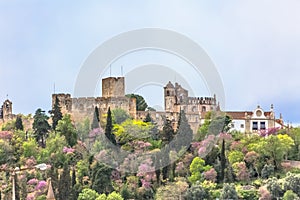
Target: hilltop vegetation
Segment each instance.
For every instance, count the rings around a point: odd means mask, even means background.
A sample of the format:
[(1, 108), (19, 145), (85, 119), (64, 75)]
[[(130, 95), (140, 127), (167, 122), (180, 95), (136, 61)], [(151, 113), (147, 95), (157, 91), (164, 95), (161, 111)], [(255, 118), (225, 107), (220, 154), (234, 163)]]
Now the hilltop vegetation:
[[(15, 176), (16, 190), (16, 199), (46, 199), (50, 177), (56, 200), (75, 199), (85, 200), (104, 199), (110, 200), (127, 199), (252, 199), (298, 199), (300, 195), (300, 170), (287, 160), (300, 161), (300, 128), (295, 128), (282, 130), (274, 129), (253, 133), (245, 134), (233, 131), (229, 133), (230, 118), (223, 114), (215, 115), (209, 114), (204, 124), (200, 127), (197, 135), (193, 135), (184, 113), (180, 112), (179, 126), (174, 130), (171, 120), (165, 119), (161, 131), (149, 116), (143, 121), (131, 119), (127, 113), (119, 109), (110, 111), (105, 116), (105, 126), (101, 127), (97, 113), (91, 122), (87, 119), (80, 123), (74, 124), (70, 115), (62, 115), (59, 108), (55, 108), (51, 114), (53, 124), (49, 124), (48, 116), (40, 108), (36, 111), (32, 128), (25, 131), (21, 115), (15, 120), (2, 125), (0, 133), (1, 199), (11, 199), (12, 189), (11, 170), (17, 167), (28, 170), (21, 171)], [(45, 171), (34, 170), (35, 165), (45, 163), (49, 166)]]

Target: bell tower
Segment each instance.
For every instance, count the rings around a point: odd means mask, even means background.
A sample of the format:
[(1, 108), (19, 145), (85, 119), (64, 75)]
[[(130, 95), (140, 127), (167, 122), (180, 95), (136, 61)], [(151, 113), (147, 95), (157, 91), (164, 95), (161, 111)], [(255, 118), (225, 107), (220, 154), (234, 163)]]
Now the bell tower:
[(13, 118), (12, 117), (12, 103), (11, 101), (7, 99), (8, 100), (5, 100), (1, 108), (1, 113), (2, 117), (4, 120), (9, 119)]
[(174, 104), (176, 104), (176, 97), (175, 88), (173, 84), (169, 81), (167, 85), (164, 87), (164, 91), (165, 107), (165, 111), (168, 112), (174, 112)]

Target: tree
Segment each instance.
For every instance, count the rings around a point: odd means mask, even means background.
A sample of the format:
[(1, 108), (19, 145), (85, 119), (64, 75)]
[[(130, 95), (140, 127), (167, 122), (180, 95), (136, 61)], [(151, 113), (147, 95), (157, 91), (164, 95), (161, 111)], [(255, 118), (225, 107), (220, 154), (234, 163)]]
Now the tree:
[(188, 189), (185, 194), (185, 199), (188, 200), (194, 200), (205, 199), (209, 198), (209, 196), (207, 192), (201, 185), (197, 184), (193, 185), (192, 184), (191, 188)]
[(57, 132), (58, 132), (63, 136), (65, 136), (67, 143), (70, 147), (75, 146), (73, 145), (77, 144), (77, 133), (75, 127), (72, 122), (71, 120), (71, 116), (68, 114), (66, 114), (58, 123), (57, 127), (56, 128)]
[(225, 139), (222, 139), (222, 144), (220, 156), (220, 165), (221, 169), (220, 174), (220, 181), (224, 181), (225, 174), (226, 164), (225, 148)]
[(174, 130), (172, 126), (172, 122), (168, 119), (165, 119), (164, 124), (162, 131), (161, 138), (162, 136), (162, 140), (164, 144), (168, 144), (169, 142), (173, 140), (175, 134)]
[(259, 153), (264, 156), (269, 157), (273, 163), (275, 167), (275, 169), (277, 169), (281, 168), (281, 163), (284, 157), (292, 147), (294, 143), (293, 139), (289, 136), (285, 134), (284, 135), (280, 134), (276, 135), (270, 135), (266, 137), (260, 138), (259, 141), (253, 141), (253, 143), (249, 145), (248, 144), (249, 150), (253, 150)]
[(52, 129), (55, 130), (59, 120), (61, 120), (63, 116), (61, 111), (61, 107), (60, 106), (58, 97), (56, 96), (55, 98), (55, 102), (52, 110), (48, 112), (51, 114), (52, 114)]
[(244, 154), (242, 152), (234, 150), (235, 151), (230, 151), (228, 155), (228, 159), (231, 164), (233, 164), (237, 162), (242, 162), (244, 158)]
[(15, 126), (17, 131), (18, 130), (23, 130), (24, 129), (22, 119), (20, 115), (18, 115), (16, 119)]
[(182, 109), (179, 115), (178, 126), (177, 132), (175, 137), (176, 139), (176, 148), (178, 151), (183, 147), (187, 149), (189, 149), (193, 138), (193, 133), (192, 129), (191, 129), (187, 119), (184, 111)]
[(238, 199), (238, 195), (236, 191), (235, 186), (234, 184), (229, 184), (225, 183), (223, 186), (223, 188), (221, 194), (220, 199), (225, 200), (229, 199), (236, 200)]
[(107, 117), (105, 131), (105, 135), (108, 140), (113, 144), (116, 145), (115, 135), (114, 135), (112, 131), (113, 131), (112, 116), (111, 112), (110, 107), (108, 108)]
[(197, 157), (195, 157), (192, 162), (190, 166), (190, 170), (191, 176), (188, 178), (191, 183), (194, 184), (198, 181), (202, 181), (204, 179), (203, 174), (203, 172), (210, 170), (212, 167), (208, 165), (205, 165), (205, 161), (201, 158)]
[(144, 122), (152, 122), (152, 119), (149, 112), (147, 112), (147, 114), (144, 120)]
[(136, 110), (139, 111), (145, 111), (148, 106), (144, 98), (141, 96), (137, 94), (127, 94), (126, 97), (132, 98), (136, 98)]
[(288, 190), (284, 193), (283, 200), (299, 200), (300, 199), (297, 194), (290, 190)]
[(67, 162), (65, 162), (63, 167), (63, 171), (61, 176), (60, 176), (58, 188), (59, 192), (59, 200), (62, 200), (69, 199), (69, 198), (71, 191), (71, 181), (70, 170), (68, 165)]
[(174, 182), (169, 182), (164, 186), (159, 187), (156, 192), (155, 197), (155, 199), (160, 200), (179, 200), (183, 199), (185, 193), (188, 188), (188, 184), (184, 181), (178, 180), (180, 181)]
[(111, 177), (112, 169), (105, 165), (105, 164), (94, 161), (94, 162), (91, 167), (92, 172), (91, 175), (91, 184), (92, 182), (91, 189), (92, 189), (96, 191), (100, 194), (105, 193), (109, 193), (113, 191), (112, 183), (111, 181)]
[(151, 135), (151, 131), (153, 127), (153, 125), (142, 121), (140, 120), (127, 120), (120, 124), (115, 124), (114, 127), (114, 135), (117, 137), (118, 143), (124, 145), (124, 144), (128, 146), (131, 141), (138, 140), (149, 139)]
[(50, 126), (48, 122), (48, 118), (49, 118), (45, 113), (45, 111), (42, 111), (39, 107), (35, 113), (34, 117), (33, 128), (34, 132), (34, 136), (37, 142), (41, 147), (45, 148), (46, 144), (46, 138), (51, 127)]
[(266, 186), (272, 197), (272, 199), (278, 199), (283, 196), (283, 191), (281, 187), (280, 183), (277, 178), (273, 177), (269, 179), (268, 180)]
[(288, 173), (285, 179), (284, 184), (284, 189), (286, 190), (290, 190), (297, 194), (300, 198), (300, 175), (298, 174), (293, 174), (289, 172)]
[(86, 188), (85, 190), (84, 188), (80, 194), (79, 193), (78, 200), (93, 200), (97, 199), (98, 196), (99, 198), (99, 194), (94, 190)]
[(91, 128), (92, 130), (100, 127), (99, 124), (99, 111), (97, 106), (95, 106), (94, 115), (93, 116), (93, 120), (91, 126)]

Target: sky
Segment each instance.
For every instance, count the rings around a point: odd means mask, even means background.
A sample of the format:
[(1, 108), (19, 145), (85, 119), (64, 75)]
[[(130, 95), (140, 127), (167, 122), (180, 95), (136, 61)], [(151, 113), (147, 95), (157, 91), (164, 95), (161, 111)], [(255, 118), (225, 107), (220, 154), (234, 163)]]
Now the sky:
[[(26, 1), (16, 0), (0, 0), (0, 103), (8, 97), (13, 103), (13, 113), (33, 114), (38, 107), (49, 111), (51, 107), (51, 95), (54, 91), (54, 83), (56, 92), (73, 94), (77, 77), (83, 64), (88, 57), (97, 47), (118, 34), (133, 30), (147, 28), (157, 28), (171, 30), (186, 36), (201, 46), (214, 63), (222, 79), (226, 100), (225, 110), (236, 111), (254, 110), (258, 104), (265, 110), (269, 110), (273, 103), (277, 118), (281, 112), (286, 123), (300, 124), (300, 81), (299, 77), (300, 67), (300, 0), (229, 0), (225, 1), (215, 0), (206, 1), (202, 0), (190, 0), (186, 1), (172, 0), (154, 0), (106, 1), (102, 0), (82, 1), (52, 1), (30, 0)], [(140, 66), (154, 63), (169, 66), (174, 66), (178, 73), (185, 77), (195, 89), (195, 96), (204, 96), (210, 94), (204, 86), (205, 80), (194, 78), (189, 66), (177, 57), (158, 51), (145, 50), (124, 56), (112, 63), (112, 76), (120, 76), (120, 64), (124, 69), (124, 73), (128, 73), (133, 69)], [(157, 105), (163, 106), (163, 92), (161, 86), (152, 84), (134, 91), (144, 96), (150, 106)], [(101, 96), (99, 86), (94, 96)], [(177, 80), (175, 75), (171, 81)], [(181, 70), (184, 65), (186, 70)]]

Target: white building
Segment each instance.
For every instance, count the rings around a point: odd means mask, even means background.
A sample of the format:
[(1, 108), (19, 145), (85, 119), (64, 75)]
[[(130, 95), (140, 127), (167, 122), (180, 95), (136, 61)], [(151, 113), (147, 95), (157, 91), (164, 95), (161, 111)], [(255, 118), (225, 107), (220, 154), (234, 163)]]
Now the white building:
[(245, 133), (255, 132), (265, 130), (272, 128), (284, 128), (284, 125), (281, 114), (279, 119), (276, 119), (274, 110), (273, 109), (273, 105), (271, 105), (271, 110), (269, 111), (265, 111), (259, 106), (253, 111), (230, 111), (226, 112), (227, 115), (231, 117), (232, 121), (231, 126), (231, 130), (236, 130)]

